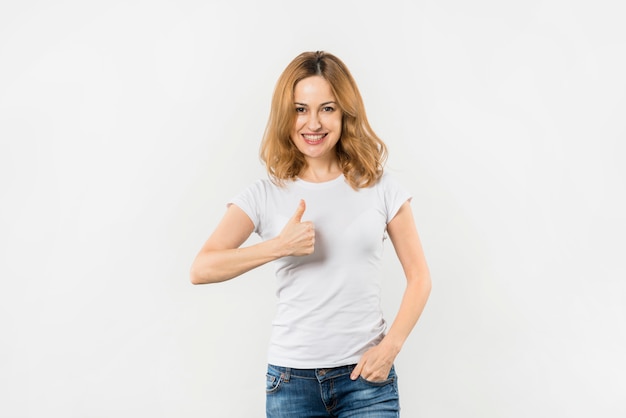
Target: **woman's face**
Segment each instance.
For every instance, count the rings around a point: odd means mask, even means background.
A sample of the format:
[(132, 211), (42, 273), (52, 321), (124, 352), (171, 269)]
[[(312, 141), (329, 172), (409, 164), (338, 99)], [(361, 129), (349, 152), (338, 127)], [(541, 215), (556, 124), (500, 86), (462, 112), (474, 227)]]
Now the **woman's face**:
[(334, 149), (341, 135), (342, 123), (342, 113), (337, 104), (329, 84), (322, 76), (312, 76), (299, 81), (296, 85), (294, 91), (294, 105), (296, 113), (296, 119), (291, 135), (291, 139), (307, 160), (331, 160), (337, 158)]

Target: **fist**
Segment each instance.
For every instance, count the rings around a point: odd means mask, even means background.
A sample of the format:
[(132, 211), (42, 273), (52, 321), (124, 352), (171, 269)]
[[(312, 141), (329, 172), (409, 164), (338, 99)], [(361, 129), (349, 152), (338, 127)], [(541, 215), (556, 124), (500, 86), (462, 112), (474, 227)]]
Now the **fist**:
[(302, 217), (306, 209), (306, 204), (304, 200), (301, 200), (294, 214), (284, 227), (279, 236), (285, 255), (294, 256), (303, 256), (312, 254), (314, 252), (315, 234), (315, 229), (313, 223), (309, 221), (302, 223)]

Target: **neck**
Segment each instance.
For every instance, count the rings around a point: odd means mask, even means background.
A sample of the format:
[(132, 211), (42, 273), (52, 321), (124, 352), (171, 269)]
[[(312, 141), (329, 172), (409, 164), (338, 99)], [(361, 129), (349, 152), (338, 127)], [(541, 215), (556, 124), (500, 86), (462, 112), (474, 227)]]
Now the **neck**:
[(324, 161), (320, 161), (312, 159), (307, 159), (307, 165), (298, 176), (303, 180), (313, 182), (323, 182), (335, 179), (343, 173), (339, 166), (337, 159), (335, 159)]

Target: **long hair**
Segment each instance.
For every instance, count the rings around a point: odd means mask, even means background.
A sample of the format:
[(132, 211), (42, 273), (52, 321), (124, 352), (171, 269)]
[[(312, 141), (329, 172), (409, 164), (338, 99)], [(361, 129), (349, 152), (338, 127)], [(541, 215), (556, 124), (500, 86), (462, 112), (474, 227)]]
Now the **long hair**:
[(261, 145), (260, 154), (261, 159), (265, 164), (271, 179), (281, 186), (285, 180), (294, 180), (306, 166), (306, 160), (290, 138), (290, 134), (296, 119), (296, 113), (294, 103), (294, 90), (297, 83), (306, 77), (321, 76), (329, 83), (338, 105), (342, 112), (342, 131), (341, 136), (335, 148), (340, 168), (351, 186), (355, 189), (372, 186), (380, 178), (387, 155), (387, 149), (384, 143), (372, 130), (367, 119), (364, 104), (355, 81), (344, 63), (337, 57), (329, 53), (319, 51), (302, 53), (288, 65), (279, 78), (274, 91), (269, 118)]

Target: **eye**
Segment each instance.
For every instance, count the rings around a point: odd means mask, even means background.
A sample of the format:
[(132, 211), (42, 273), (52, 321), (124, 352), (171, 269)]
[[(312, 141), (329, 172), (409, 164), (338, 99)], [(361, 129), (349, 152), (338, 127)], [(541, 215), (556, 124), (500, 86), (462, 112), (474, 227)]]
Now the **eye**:
[(307, 110), (303, 107), (296, 107), (295, 109), (296, 113), (303, 113)]
[(321, 109), (325, 112), (333, 112), (335, 110), (334, 107), (330, 106), (326, 106)]

